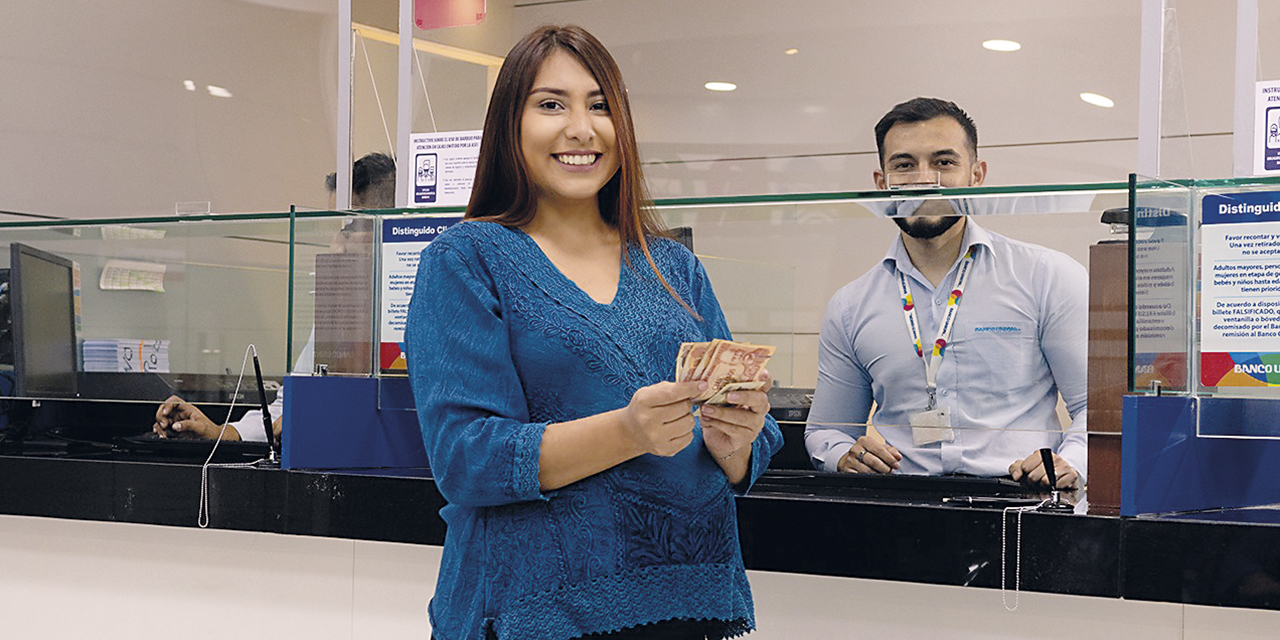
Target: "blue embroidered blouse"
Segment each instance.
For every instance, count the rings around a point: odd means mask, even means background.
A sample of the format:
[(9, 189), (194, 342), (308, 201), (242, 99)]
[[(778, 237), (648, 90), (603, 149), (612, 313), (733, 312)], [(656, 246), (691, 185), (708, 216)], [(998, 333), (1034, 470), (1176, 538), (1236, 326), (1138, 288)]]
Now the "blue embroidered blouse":
[[(673, 377), (679, 343), (731, 337), (705, 272), (693, 254), (673, 240), (653, 239), (649, 251), (668, 282), (704, 319), (697, 322), (662, 286), (638, 247), (629, 248), (629, 265), (622, 260), (617, 294), (610, 304), (597, 303), (560, 272), (525, 232), (488, 222), (469, 221), (454, 226), (423, 250), (406, 327), (408, 366), (426, 449), (438, 488), (449, 503), (441, 512), (448, 526), (441, 569), (429, 612), (434, 635), (441, 640), (481, 639), (491, 630), (499, 639), (564, 639), (672, 619), (723, 620), (728, 637), (754, 629), (753, 604), (741, 557), (732, 487), (695, 432), (695, 441), (674, 457), (644, 455), (555, 491), (541, 492), (537, 472), (544, 427), (626, 406), (635, 390)], [(762, 473), (783, 437), (770, 417), (752, 447), (750, 470), (742, 491)]]

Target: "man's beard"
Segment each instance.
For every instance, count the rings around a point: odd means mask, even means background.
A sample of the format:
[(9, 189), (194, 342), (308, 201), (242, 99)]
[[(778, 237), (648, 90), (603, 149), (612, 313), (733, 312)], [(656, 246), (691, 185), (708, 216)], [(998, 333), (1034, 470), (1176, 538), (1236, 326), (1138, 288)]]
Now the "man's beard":
[(938, 237), (954, 226), (960, 220), (962, 216), (943, 216), (939, 217), (912, 216), (892, 218), (902, 231), (913, 238), (925, 240)]

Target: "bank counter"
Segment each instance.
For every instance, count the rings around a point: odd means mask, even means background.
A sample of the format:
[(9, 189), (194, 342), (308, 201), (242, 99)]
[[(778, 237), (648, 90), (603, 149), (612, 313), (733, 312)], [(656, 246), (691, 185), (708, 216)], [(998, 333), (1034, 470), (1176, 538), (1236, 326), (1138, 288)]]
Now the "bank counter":
[[(740, 536), (755, 595), (760, 639), (894, 633), (911, 637), (1021, 637), (1033, 623), (1043, 636), (1202, 637), (1194, 629), (1270, 634), (1280, 615), (1280, 512), (1271, 469), (1271, 431), (1267, 385), (1205, 387), (1194, 317), (1200, 238), (1194, 235), (1207, 197), (1259, 202), (1280, 185), (1266, 180), (1168, 183), (1134, 177), (1129, 183), (745, 197), (660, 202), (659, 213), (703, 261), (737, 339), (775, 345), (773, 406), (787, 442), (768, 472), (738, 504)], [(209, 637), (251, 628), (261, 637), (427, 636), (425, 613), (446, 531), (404, 375), (403, 320), (418, 251), (461, 216), (459, 210), (334, 212), (295, 210), (279, 213), (2, 224), (13, 304), (14, 361), (0, 387), (7, 401), (0, 467), (0, 593), (20, 605), (0, 629), (70, 634), (125, 629), (159, 632), (198, 618)], [(1004, 482), (970, 478), (875, 478), (818, 474), (810, 465), (801, 434), (817, 367), (817, 331), (830, 294), (879, 262), (897, 231), (887, 218), (930, 199), (943, 201), (1000, 234), (1061, 250), (1090, 268), (1090, 486), (1067, 496), (1072, 512), (1036, 510), (1045, 498)], [(172, 393), (190, 398), (217, 421), (263, 405), (246, 346), (255, 346), (267, 395), (285, 389), (284, 439), (275, 455), (262, 443), (156, 442), (146, 437), (157, 403)], [(1135, 331), (1153, 305), (1172, 305), (1181, 321)], [(68, 602), (98, 612), (95, 622), (78, 622), (58, 614)], [(231, 615), (205, 616), (210, 604)]]

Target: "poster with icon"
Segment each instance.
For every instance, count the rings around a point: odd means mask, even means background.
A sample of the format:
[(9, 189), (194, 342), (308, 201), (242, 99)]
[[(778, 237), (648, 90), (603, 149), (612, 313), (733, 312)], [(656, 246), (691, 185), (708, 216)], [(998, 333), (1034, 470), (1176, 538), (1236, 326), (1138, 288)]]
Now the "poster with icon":
[(464, 206), (468, 203), (475, 174), (482, 131), (477, 130), (433, 133), (412, 133), (410, 144), (413, 173), (408, 185), (409, 192), (407, 200), (410, 207), (445, 206)]
[(1254, 175), (1280, 174), (1280, 81), (1266, 81), (1256, 83), (1255, 131), (1254, 146)]

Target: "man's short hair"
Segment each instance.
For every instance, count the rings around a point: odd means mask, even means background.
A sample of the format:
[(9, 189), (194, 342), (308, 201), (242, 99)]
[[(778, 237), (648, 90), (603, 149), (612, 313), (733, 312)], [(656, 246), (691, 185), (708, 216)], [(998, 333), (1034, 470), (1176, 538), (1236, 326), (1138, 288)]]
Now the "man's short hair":
[[(352, 206), (360, 208), (394, 208), (396, 170), (394, 160), (387, 154), (375, 152), (364, 156), (354, 163), (352, 173)], [(331, 173), (326, 176), (326, 189), (331, 193), (336, 192), (336, 173)]]
[(882, 117), (875, 127), (876, 142), (881, 167), (884, 163), (884, 141), (889, 129), (900, 123), (910, 123), (927, 121), (940, 117), (950, 117), (961, 125), (966, 135), (970, 153), (975, 159), (977, 152), (977, 129), (973, 121), (965, 111), (952, 102), (935, 98), (918, 97), (911, 100), (898, 104)]

